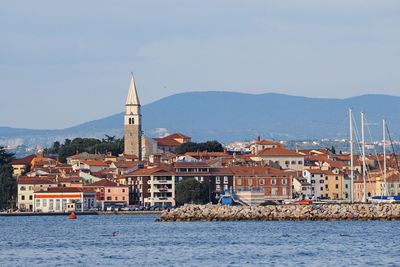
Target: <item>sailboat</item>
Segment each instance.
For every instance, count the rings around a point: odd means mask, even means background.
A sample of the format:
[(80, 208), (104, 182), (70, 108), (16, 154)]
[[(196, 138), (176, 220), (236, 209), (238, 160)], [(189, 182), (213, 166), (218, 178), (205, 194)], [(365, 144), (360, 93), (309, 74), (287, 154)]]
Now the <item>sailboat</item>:
[[(383, 183), (381, 189), (381, 195), (371, 197), (370, 200), (373, 203), (391, 203), (395, 202), (400, 201), (400, 195), (394, 196), (389, 196), (387, 178), (387, 166), (386, 145), (386, 131), (388, 131), (388, 127), (384, 118), (383, 121), (383, 171)], [(390, 142), (391, 142), (390, 133), (389, 135)]]

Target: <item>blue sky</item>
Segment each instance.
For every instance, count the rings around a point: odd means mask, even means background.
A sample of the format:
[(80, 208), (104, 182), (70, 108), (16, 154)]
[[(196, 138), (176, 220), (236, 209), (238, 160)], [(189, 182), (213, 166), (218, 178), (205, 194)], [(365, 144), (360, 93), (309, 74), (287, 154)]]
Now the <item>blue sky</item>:
[(32, 128), (63, 128), (106, 116), (122, 111), (129, 84), (129, 72), (134, 72), (142, 103), (146, 104), (166, 96), (181, 92), (218, 90), (254, 93), (275, 92), (301, 96), (342, 98), (369, 93), (400, 95), (400, 77), (398, 73), (400, 62), (400, 1), (310, 1), (251, 1), (228, 0), (224, 1), (132, 1), (37, 1), (1, 1), (0, 6), (0, 126)]

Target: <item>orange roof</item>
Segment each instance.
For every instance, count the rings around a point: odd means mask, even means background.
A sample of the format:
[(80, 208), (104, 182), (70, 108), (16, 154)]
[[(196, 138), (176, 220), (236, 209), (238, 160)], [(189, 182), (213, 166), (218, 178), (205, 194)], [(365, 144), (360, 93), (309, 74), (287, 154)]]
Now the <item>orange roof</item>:
[(173, 138), (171, 139), (178, 138), (187, 139), (191, 139), (191, 137), (189, 137), (181, 133), (174, 133), (170, 135), (169, 135), (163, 138)]
[(165, 138), (153, 138), (156, 142), (162, 145), (167, 146), (180, 146), (181, 144), (181, 143), (173, 139)]
[(286, 149), (286, 148), (279, 147), (277, 148), (268, 148), (261, 151), (256, 155), (259, 156), (267, 156), (265, 157), (272, 156), (282, 157), (287, 156), (294, 156), (303, 157), (302, 155), (293, 150)]
[(37, 155), (30, 155), (25, 157), (17, 159), (16, 159), (12, 161), (12, 165), (30, 165), (32, 161), (36, 156)]
[(97, 187), (117, 187), (121, 186), (117, 183), (107, 179), (104, 179), (100, 180), (91, 184), (90, 185), (90, 186)]
[(39, 184), (56, 184), (56, 182), (51, 180), (47, 178), (30, 177), (22, 176), (18, 178), (17, 181), (18, 184), (34, 184), (32, 185)]
[(105, 162), (103, 161), (89, 160), (85, 160), (81, 161), (81, 163), (91, 166), (102, 166), (106, 167), (110, 166)]

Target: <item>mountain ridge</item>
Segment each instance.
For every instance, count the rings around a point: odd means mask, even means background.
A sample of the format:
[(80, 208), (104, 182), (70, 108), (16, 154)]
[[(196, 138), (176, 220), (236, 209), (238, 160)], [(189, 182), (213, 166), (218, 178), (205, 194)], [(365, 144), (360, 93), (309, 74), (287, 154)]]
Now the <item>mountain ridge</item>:
[[(337, 98), (316, 98), (273, 93), (250, 94), (237, 92), (215, 91), (189, 92), (171, 95), (142, 106), (143, 120), (143, 127), (147, 135), (154, 137), (162, 133), (179, 131), (192, 136), (195, 140), (202, 141), (210, 139), (215, 139), (225, 142), (237, 140), (252, 139), (257, 135), (261, 135), (266, 138), (287, 140), (292, 139), (344, 138), (347, 134), (347, 107), (352, 107), (355, 113), (365, 111), (369, 120), (376, 124), (383, 118), (393, 123), (398, 122), (394, 126), (395, 133), (400, 131), (398, 116), (400, 112), (400, 97), (381, 94), (369, 94), (341, 99)], [(0, 126), (0, 143), (11, 144), (13, 141), (31, 145), (35, 143), (46, 145), (56, 140), (62, 141), (66, 138), (80, 137), (101, 137), (105, 134), (121, 136), (123, 132), (123, 112), (62, 129), (51, 129), (35, 130)], [(373, 135), (378, 136), (381, 130), (373, 128)]]

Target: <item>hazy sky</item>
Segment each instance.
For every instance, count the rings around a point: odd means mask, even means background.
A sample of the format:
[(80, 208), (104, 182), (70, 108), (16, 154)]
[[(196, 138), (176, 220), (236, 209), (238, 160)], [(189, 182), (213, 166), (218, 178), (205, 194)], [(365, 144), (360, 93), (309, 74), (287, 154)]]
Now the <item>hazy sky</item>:
[(44, 1), (0, 1), (0, 126), (35, 128), (63, 128), (106, 116), (122, 111), (129, 85), (129, 72), (134, 71), (141, 101), (145, 104), (169, 95), (181, 92), (219, 90), (255, 93), (274, 92), (305, 96), (342, 98), (368, 93), (400, 94), (400, 1), (337, 0), (327, 1), (277, 1), (226, 0), (138, 1)]

